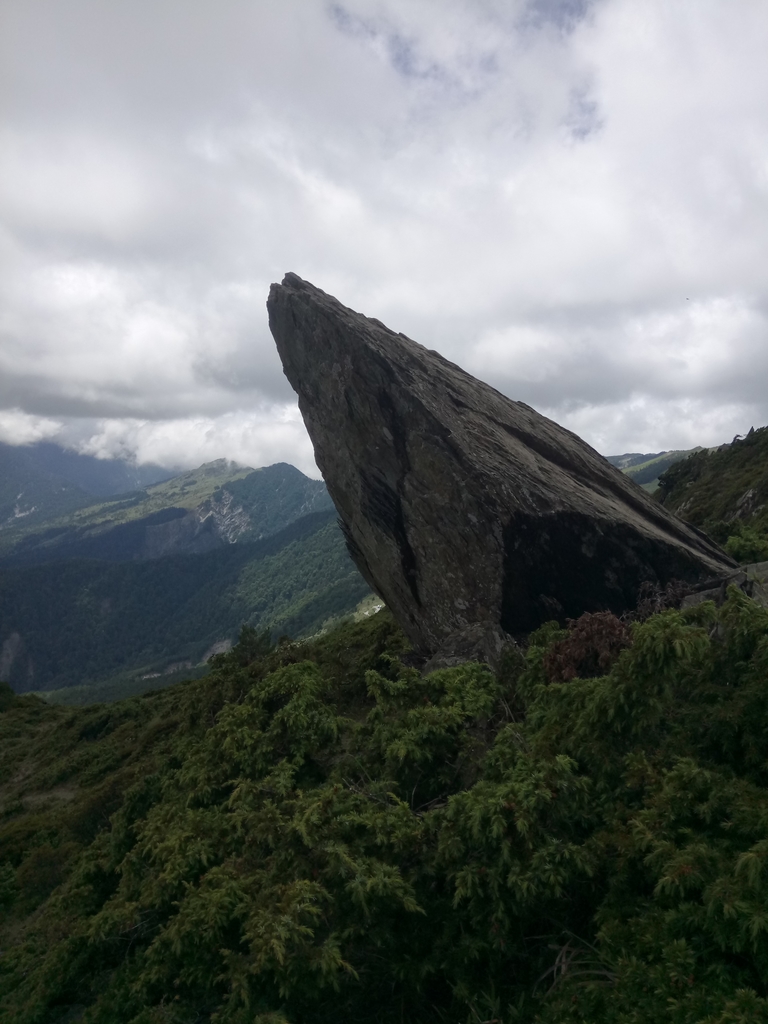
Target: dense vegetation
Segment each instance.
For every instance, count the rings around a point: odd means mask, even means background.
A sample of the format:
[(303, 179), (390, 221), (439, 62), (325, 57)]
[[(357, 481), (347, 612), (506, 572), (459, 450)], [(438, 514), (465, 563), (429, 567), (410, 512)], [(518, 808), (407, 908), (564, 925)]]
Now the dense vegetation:
[(657, 496), (664, 505), (693, 524), (703, 529), (725, 547), (726, 551), (741, 563), (768, 560), (768, 427), (762, 427), (715, 450), (702, 450), (669, 468), (660, 478)]
[(5, 569), (0, 577), (0, 636), (13, 655), (2, 675), (17, 692), (86, 686), (132, 669), (144, 673), (163, 672), (177, 662), (196, 664), (214, 643), (237, 635), (241, 624), (271, 628), (275, 634), (306, 635), (320, 629), (326, 620), (350, 612), (369, 591), (350, 560), (333, 512), (318, 512), (302, 517), (279, 533), (258, 542), (231, 545), (197, 556), (174, 556), (148, 561), (118, 563), (76, 560)]
[(671, 466), (699, 449), (688, 450), (677, 450), (651, 454), (630, 453), (620, 456), (609, 456), (608, 460), (638, 484), (651, 493), (655, 492), (661, 475)]
[(224, 491), (229, 491), (236, 503), (247, 510), (250, 521), (249, 530), (242, 535), (242, 540), (256, 540), (273, 533), (302, 516), (315, 511), (332, 510), (334, 506), (323, 481), (310, 479), (293, 466), (284, 462), (250, 472), (244, 478), (228, 481), (212, 495), (213, 501), (220, 500)]
[[(90, 505), (45, 527), (16, 532), (15, 545), (6, 551), (5, 565), (32, 564), (46, 561), (79, 558), (120, 561), (158, 557), (157, 547), (165, 554), (198, 554), (235, 541), (240, 543), (258, 540), (273, 535), (310, 512), (332, 510), (333, 504), (322, 481), (312, 480), (288, 464), (278, 464), (258, 470), (236, 469), (222, 459), (142, 491)], [(197, 510), (192, 529), (176, 536), (173, 551), (162, 551), (162, 545), (147, 543), (152, 531), (157, 539), (157, 527), (188, 516), (193, 509)], [(237, 509), (236, 522), (227, 536), (217, 534), (212, 510)], [(204, 543), (199, 546), (198, 530), (202, 532)]]
[[(140, 470), (66, 452), (53, 444), (23, 448), (0, 446), (0, 477), (5, 473), (0, 510), (6, 497), (10, 517), (0, 523), (0, 677), (18, 692), (40, 691), (53, 700), (77, 703), (127, 696), (179, 677), (179, 672), (191, 673), (214, 645), (233, 641), (243, 623), (296, 637), (306, 636), (353, 610), (370, 591), (349, 560), (326, 486), (285, 463), (254, 470), (221, 459), (130, 493), (96, 499), (71, 482), (73, 478), (103, 490), (128, 479), (142, 479)], [(150, 466), (147, 479), (162, 471)]]
[[(191, 510), (199, 506), (221, 487), (255, 471), (221, 459), (144, 487), (108, 496), (97, 497), (56, 478), (42, 480), (46, 489), (54, 488), (54, 495), (74, 493), (72, 508), (66, 507), (45, 492), (41, 498), (35, 497), (38, 478), (33, 475), (25, 480), (21, 503), (26, 510), (22, 516), (12, 516), (3, 523), (0, 532), (0, 552), (5, 559), (75, 557), (90, 553), (82, 545), (90, 538), (98, 538), (102, 549), (108, 546), (109, 535), (115, 536), (119, 548), (126, 527), (141, 521), (151, 521), (168, 510)], [(95, 552), (95, 557), (105, 557), (103, 550)], [(21, 485), (13, 476), (13, 489)], [(8, 467), (0, 460), (0, 471)], [(24, 449), (9, 449), (12, 454)], [(23, 456), (14, 454), (17, 461)]]
[(0, 542), (13, 535), (20, 533), (22, 527), (36, 525), (50, 517), (67, 515), (93, 501), (92, 496), (75, 484), (37, 470), (24, 448), (0, 444)]
[(207, 678), (106, 707), (68, 710), (4, 692), (0, 717), (0, 901), (5, 908), (0, 937), (0, 1022), (12, 1024), (76, 1021), (110, 1024), (397, 1022), (539, 1022), (543, 1024), (759, 1024), (768, 1012), (768, 613), (733, 588), (725, 605), (664, 612), (629, 626), (606, 613), (583, 617), (564, 631), (551, 623), (532, 636), (526, 655), (510, 656), (498, 676), (474, 663), (421, 678), (387, 612), (305, 644), (270, 645), (268, 636), (249, 629)]

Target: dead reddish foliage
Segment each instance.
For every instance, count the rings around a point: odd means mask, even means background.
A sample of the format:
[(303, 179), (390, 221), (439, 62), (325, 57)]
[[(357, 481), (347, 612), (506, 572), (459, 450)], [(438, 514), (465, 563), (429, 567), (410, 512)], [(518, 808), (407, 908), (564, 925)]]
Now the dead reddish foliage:
[(544, 658), (544, 668), (549, 682), (562, 682), (577, 678), (589, 678), (603, 675), (608, 672), (622, 650), (630, 646), (631, 634), (629, 626), (610, 612), (583, 613), (577, 620), (568, 620), (569, 635), (554, 645)]

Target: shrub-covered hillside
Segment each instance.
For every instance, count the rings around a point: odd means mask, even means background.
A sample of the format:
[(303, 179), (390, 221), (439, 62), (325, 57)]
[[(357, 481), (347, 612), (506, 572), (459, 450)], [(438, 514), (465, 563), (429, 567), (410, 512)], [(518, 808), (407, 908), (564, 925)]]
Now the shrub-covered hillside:
[(664, 612), (630, 628), (607, 614), (581, 617), (567, 632), (552, 624), (533, 634), (527, 655), (509, 659), (498, 678), (476, 663), (422, 677), (401, 661), (405, 643), (386, 612), (312, 642), (269, 648), (268, 636), (245, 629), (238, 646), (205, 678), (109, 706), (69, 710), (3, 691), (0, 715), (0, 949), (0, 1020), (3, 1024), (199, 1022), (540, 1022), (544, 1024), (754, 1024), (768, 1017), (768, 613), (733, 589), (725, 605)]
[(607, 460), (622, 471), (639, 485), (651, 493), (656, 491), (660, 475), (677, 462), (688, 457), (693, 452), (701, 449), (667, 451), (647, 454), (629, 453), (619, 456), (608, 456)]
[(661, 476), (656, 496), (666, 507), (707, 532), (741, 563), (768, 560), (768, 427), (762, 427), (717, 449), (699, 451), (672, 466)]
[(230, 545), (198, 556), (172, 556), (148, 561), (116, 563), (82, 560), (5, 569), (0, 577), (0, 639), (17, 640), (5, 648), (15, 656), (0, 671), (17, 692), (89, 687), (122, 673), (159, 674), (174, 664), (196, 665), (215, 642), (236, 634), (242, 622), (298, 637), (319, 630), (326, 620), (351, 612), (370, 591), (351, 561), (333, 512), (317, 512), (303, 516), (279, 533), (257, 542)]

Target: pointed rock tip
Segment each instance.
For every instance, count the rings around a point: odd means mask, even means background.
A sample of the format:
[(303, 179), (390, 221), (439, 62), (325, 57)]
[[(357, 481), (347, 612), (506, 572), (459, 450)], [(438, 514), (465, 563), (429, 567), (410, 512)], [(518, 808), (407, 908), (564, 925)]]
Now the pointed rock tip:
[(320, 289), (303, 279), (298, 275), (289, 271), (284, 276), (281, 283), (275, 282), (271, 284), (267, 304), (268, 310), (273, 303), (278, 302), (278, 296), (282, 294), (290, 293), (294, 294), (299, 293), (315, 293), (324, 294)]
[(280, 284), (272, 284), (270, 294), (274, 293), (275, 290), (283, 288), (289, 289), (295, 292), (298, 291), (311, 293), (331, 299), (340, 306), (339, 300), (329, 294), (317, 286), (294, 273), (289, 271), (284, 276)]
[(283, 287), (291, 287), (298, 288), (306, 286), (309, 282), (306, 282), (298, 275), (292, 272), (286, 272), (281, 283)]

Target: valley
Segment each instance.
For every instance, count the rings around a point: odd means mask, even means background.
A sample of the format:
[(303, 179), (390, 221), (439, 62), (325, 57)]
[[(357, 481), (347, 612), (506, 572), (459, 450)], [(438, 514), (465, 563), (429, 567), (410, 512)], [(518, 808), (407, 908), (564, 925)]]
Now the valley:
[[(6, 521), (0, 535), (0, 676), (18, 692), (40, 692), (53, 702), (76, 703), (119, 698), (201, 674), (212, 651), (226, 649), (236, 642), (242, 625), (297, 637), (307, 636), (353, 611), (371, 593), (351, 562), (325, 486), (284, 463), (255, 470), (222, 459), (130, 492), (89, 497), (72, 481), (71, 462), (63, 452), (58, 466), (48, 450), (45, 475), (27, 452), (27, 477), (18, 472), (11, 489), (49, 497), (35, 514)], [(113, 484), (124, 480), (109, 466)]]
[[(1, 653), (0, 721), (0, 1023), (87, 1021), (122, 1024), (169, 1021), (293, 1022), (493, 1019), (499, 1005), (513, 1006), (516, 1020), (546, 1024), (660, 1020), (676, 999), (689, 1022), (750, 1023), (768, 1019), (761, 986), (762, 940), (753, 940), (766, 886), (739, 866), (761, 855), (766, 753), (765, 682), (768, 612), (733, 587), (724, 603), (635, 613), (627, 622), (601, 611), (561, 626), (551, 620), (504, 655), (495, 672), (472, 661), (424, 674), (408, 639), (353, 566), (325, 487), (283, 464), (256, 471), (221, 463), (50, 515), (14, 533), (0, 566)], [(726, 538), (764, 537), (763, 480), (768, 462), (763, 429), (736, 443), (673, 462), (660, 477), (659, 497)], [(563, 972), (557, 985), (542, 985), (566, 956), (595, 972)], [(649, 471), (671, 453), (623, 457)], [(738, 908), (724, 918), (724, 898)]]

